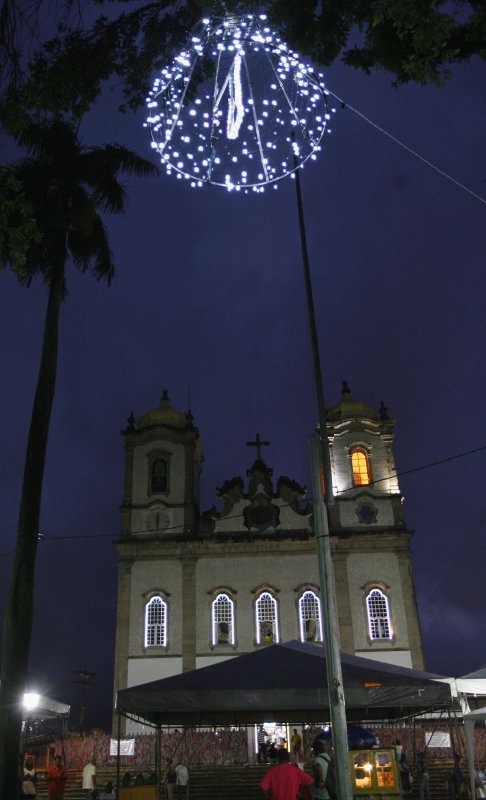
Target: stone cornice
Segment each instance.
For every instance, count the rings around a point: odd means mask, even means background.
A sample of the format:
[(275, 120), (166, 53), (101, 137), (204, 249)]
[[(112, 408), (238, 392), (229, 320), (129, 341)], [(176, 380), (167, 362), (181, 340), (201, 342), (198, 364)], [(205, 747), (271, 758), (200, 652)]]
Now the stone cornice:
[[(300, 554), (305, 555), (315, 553), (315, 541), (313, 537), (304, 540), (288, 539), (271, 540), (223, 541), (206, 540), (177, 542), (173, 541), (127, 539), (114, 543), (120, 562), (139, 560), (159, 560), (163, 558), (184, 560), (214, 557), (218, 558), (258, 556), (268, 554), (282, 556)], [(367, 551), (376, 553), (376, 536), (361, 533), (346, 538), (335, 536), (331, 537), (331, 549), (336, 555)], [(412, 532), (406, 531), (400, 534), (390, 533), (382, 533), (380, 537), (380, 552), (408, 553)]]

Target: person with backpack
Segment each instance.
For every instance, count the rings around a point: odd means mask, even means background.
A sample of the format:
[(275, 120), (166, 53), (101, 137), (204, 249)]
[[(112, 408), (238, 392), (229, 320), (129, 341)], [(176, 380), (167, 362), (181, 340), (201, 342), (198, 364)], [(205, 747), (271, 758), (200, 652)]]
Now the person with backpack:
[(314, 755), (313, 769), (314, 775), (314, 783), (311, 788), (314, 800), (336, 800), (337, 796), (334, 764), (331, 753), (332, 746), (330, 741), (320, 739), (316, 739), (313, 745)]

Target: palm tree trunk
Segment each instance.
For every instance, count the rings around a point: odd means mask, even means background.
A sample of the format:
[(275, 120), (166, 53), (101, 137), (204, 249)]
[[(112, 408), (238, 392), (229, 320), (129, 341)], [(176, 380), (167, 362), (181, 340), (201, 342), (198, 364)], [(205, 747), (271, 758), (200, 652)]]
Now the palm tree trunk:
[(4, 622), (1, 670), (0, 705), (0, 800), (13, 800), (19, 796), (19, 750), (22, 720), (22, 700), (26, 683), (33, 616), (35, 568), (44, 470), (50, 420), (56, 381), (59, 325), (60, 310), (64, 291), (64, 266), (61, 260), (54, 271), (50, 282), (39, 373), (33, 406), (24, 469), (15, 552), (7, 605)]

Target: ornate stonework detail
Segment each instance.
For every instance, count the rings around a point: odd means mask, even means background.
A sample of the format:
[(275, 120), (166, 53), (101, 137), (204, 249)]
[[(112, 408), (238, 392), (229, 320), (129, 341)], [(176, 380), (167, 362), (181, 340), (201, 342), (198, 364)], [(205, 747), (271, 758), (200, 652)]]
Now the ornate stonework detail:
[(233, 535), (238, 532), (250, 531), (254, 534), (280, 535), (288, 531), (310, 531), (310, 518), (312, 510), (308, 503), (304, 508), (300, 505), (308, 490), (287, 476), (279, 476), (275, 492), (272, 483), (273, 470), (267, 466), (261, 458), (257, 458), (251, 468), (247, 470), (248, 488), (246, 493), (244, 479), (240, 476), (227, 480), (217, 489), (218, 497), (224, 507), (219, 511), (214, 506), (200, 517), (199, 534), (205, 538), (216, 533), (229, 533)]
[(378, 515), (378, 510), (375, 505), (369, 502), (362, 502), (358, 507), (355, 512), (361, 525), (362, 524), (367, 525), (376, 523)]
[(271, 497), (273, 493), (273, 489), (272, 480), (273, 470), (267, 467), (263, 460), (257, 459), (254, 463), (251, 469), (247, 470), (247, 475), (249, 479), (248, 490), (248, 497), (252, 498), (258, 493), (263, 493), (269, 497)]
[(283, 500), (287, 504), (298, 514), (304, 515), (308, 515), (311, 506), (307, 505), (305, 509), (301, 509), (299, 504), (305, 497), (307, 493), (307, 487), (301, 485), (287, 476), (280, 476), (277, 482), (277, 487), (276, 496)]
[(269, 498), (263, 494), (257, 494), (252, 500), (251, 504), (245, 507), (243, 512), (244, 520), (244, 524), (249, 530), (255, 528), (259, 531), (263, 531), (269, 528), (275, 528), (279, 525), (280, 511), (278, 506), (272, 504)]
[(217, 489), (217, 496), (223, 503), (223, 515), (229, 513), (237, 503), (245, 497), (244, 492), (244, 483), (242, 477), (235, 477), (223, 483), (223, 486)]

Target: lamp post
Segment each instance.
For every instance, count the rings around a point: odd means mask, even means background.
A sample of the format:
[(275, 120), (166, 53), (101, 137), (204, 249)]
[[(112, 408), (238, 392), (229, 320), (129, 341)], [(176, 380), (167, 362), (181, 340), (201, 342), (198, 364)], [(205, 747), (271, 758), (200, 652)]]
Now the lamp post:
[(314, 505), (314, 521), (321, 594), (329, 703), (336, 767), (338, 797), (343, 800), (352, 798), (344, 691), (340, 652), (340, 634), (335, 583), (330, 540), (329, 507), (334, 503), (331, 466), (323, 385), (312, 289), (299, 170), (295, 174), (298, 214), (303, 267), (313, 363), (319, 430), (311, 439), (311, 468)]
[[(317, 550), (323, 610), (330, 710), (336, 756), (339, 800), (351, 800), (352, 795), (340, 653), (340, 635), (329, 533), (328, 507), (333, 503), (332, 481), (323, 390), (300, 186), (299, 168), (308, 160), (316, 158), (334, 110), (328, 108), (326, 91), (322, 78), (279, 38), (268, 25), (265, 14), (204, 18), (177, 57), (162, 70), (147, 98), (148, 116), (145, 124), (150, 130), (152, 143), (168, 173), (188, 181), (193, 188), (210, 184), (223, 187), (229, 191), (261, 192), (291, 174), (295, 173), (300, 231), (316, 390), (319, 426), (318, 441), (312, 444), (312, 473)], [(321, 481), (323, 476), (326, 490), (324, 499)]]

